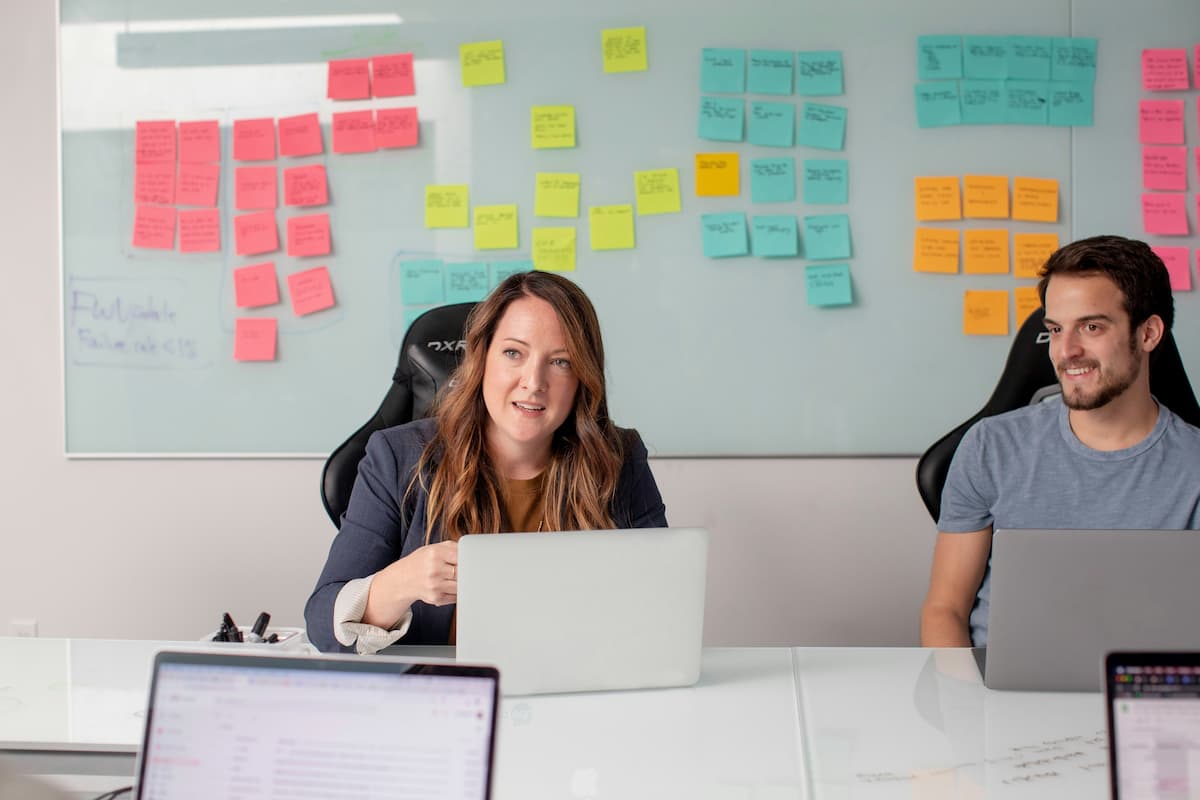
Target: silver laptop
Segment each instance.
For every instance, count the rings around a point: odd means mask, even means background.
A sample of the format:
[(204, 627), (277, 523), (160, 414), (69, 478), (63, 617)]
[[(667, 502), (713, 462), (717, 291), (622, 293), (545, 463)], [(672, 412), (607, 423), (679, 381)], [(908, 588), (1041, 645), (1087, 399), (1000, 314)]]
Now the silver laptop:
[(700, 676), (708, 533), (701, 529), (643, 529), (613, 531), (530, 533), (467, 536), (459, 541), (459, 591), (457, 605), (456, 657), (461, 661), (496, 664), (505, 678), (500, 689), (507, 695), (694, 685)]
[(1104, 689), (1100, 664), (1107, 651), (1200, 649), (1200, 579), (1196, 578), (1200, 559), (1200, 532), (1188, 531), (997, 530), (993, 538), (990, 607), (983, 683), (990, 688), (1001, 689), (1098, 692)]
[(155, 659), (142, 744), (138, 757), (135, 797), (141, 800), (180, 800), (184, 798), (313, 797), (341, 796), (468, 800), (490, 798), (499, 674), (491, 667), (417, 664), (387, 657), (250, 655), (232, 652), (160, 652)]

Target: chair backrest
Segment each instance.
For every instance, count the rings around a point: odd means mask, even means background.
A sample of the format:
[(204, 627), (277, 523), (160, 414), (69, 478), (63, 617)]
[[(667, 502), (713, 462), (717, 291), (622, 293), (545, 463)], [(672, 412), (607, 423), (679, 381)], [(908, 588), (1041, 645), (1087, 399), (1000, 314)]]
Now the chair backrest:
[(322, 499), (326, 512), (337, 527), (341, 518), (347, 507), (352, 487), (370, 435), (376, 431), (424, 417), (429, 413), (437, 392), (458, 364), (465, 347), (464, 334), (466, 318), (476, 303), (458, 303), (430, 309), (412, 322), (404, 338), (390, 387), (376, 413), (334, 451), (326, 461), (322, 474)]
[[(919, 459), (916, 471), (916, 481), (921, 498), (935, 522), (939, 519), (941, 494), (954, 452), (968, 429), (980, 419), (1029, 405), (1042, 388), (1057, 384), (1057, 377), (1048, 353), (1049, 336), (1044, 327), (1044, 310), (1039, 308), (1028, 317), (1017, 333), (998, 383), (990, 398), (980, 411), (935, 442)], [(1192, 425), (1200, 426), (1200, 407), (1190, 384), (1173, 336), (1168, 332), (1152, 355), (1150, 371), (1151, 392), (1174, 413)]]

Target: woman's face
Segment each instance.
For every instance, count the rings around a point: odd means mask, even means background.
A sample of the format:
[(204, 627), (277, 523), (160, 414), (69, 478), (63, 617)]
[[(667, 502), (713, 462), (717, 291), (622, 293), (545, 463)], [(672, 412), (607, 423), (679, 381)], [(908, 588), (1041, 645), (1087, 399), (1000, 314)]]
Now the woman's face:
[(579, 381), (574, 371), (561, 324), (552, 306), (540, 298), (526, 296), (511, 302), (501, 317), (486, 355), (482, 391), (489, 417), (487, 440), (491, 454), (501, 462), (542, 462), (549, 454), (553, 435), (573, 409)]

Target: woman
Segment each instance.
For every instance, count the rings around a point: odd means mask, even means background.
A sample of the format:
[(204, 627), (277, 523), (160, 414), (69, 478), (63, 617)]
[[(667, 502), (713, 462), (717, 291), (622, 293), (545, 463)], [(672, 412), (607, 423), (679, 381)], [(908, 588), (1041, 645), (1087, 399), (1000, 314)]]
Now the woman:
[(341, 527), (305, 612), (309, 639), (323, 651), (350, 650), (368, 654), (391, 644), (446, 644), (454, 641), (458, 538), (473, 533), (666, 527), (665, 508), (647, 462), (647, 451), (636, 431), (619, 429), (608, 419), (602, 342), (596, 312), (584, 293), (573, 282), (552, 273), (527, 272), (510, 276), (473, 310), (467, 321), (465, 358), (438, 399), (432, 417), (374, 433), (369, 441)]

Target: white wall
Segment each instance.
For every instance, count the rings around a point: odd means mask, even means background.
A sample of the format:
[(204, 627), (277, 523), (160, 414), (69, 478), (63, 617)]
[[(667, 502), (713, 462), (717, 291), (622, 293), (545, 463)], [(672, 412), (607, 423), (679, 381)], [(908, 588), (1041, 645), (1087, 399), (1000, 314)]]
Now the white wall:
[[(0, 461), (0, 635), (10, 634), (14, 620), (37, 620), (41, 636), (190, 639), (212, 629), (225, 609), (241, 621), (269, 609), (278, 624), (301, 624), (302, 607), (333, 533), (318, 498), (319, 461), (67, 461), (63, 456), (58, 239), (55, 0), (4, 1), (0, 5), (2, 95), (0, 215), (0, 436), (5, 452)], [(653, 464), (673, 525), (706, 525), (713, 533), (706, 639), (711, 644), (914, 644), (933, 531), (913, 486), (913, 459), (658, 460)]]

